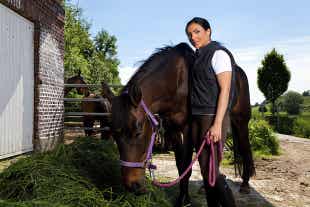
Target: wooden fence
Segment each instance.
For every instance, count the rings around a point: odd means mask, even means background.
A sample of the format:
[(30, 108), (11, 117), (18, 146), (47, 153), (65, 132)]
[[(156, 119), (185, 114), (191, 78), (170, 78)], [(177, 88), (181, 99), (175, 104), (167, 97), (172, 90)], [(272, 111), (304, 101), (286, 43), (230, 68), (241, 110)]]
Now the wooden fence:
[[(92, 116), (101, 117), (110, 116), (111, 114), (112, 113), (86, 112), (79, 112), (73, 111), (67, 112), (65, 103), (70, 102), (79, 102), (77, 103), (86, 102), (100, 102), (105, 99), (103, 98), (89, 98), (85, 97), (87, 98), (64, 98), (65, 111), (64, 116), (65, 121), (65, 125), (64, 129), (66, 130), (75, 131), (87, 130), (102, 131), (109, 130), (109, 128), (107, 127), (101, 128), (97, 126), (95, 127), (74, 126), (71, 125), (78, 125), (78, 124), (83, 125), (83, 121), (81, 124), (81, 118), (82, 120), (84, 116)], [(67, 88), (85, 87), (89, 88), (90, 87), (99, 88), (102, 86), (99, 84), (64, 84), (64, 87)], [(116, 88), (124, 87), (121, 85), (109, 85), (109, 87)], [(79, 123), (78, 121), (72, 121), (72, 119), (79, 119)], [(66, 122), (67, 119), (71, 119), (71, 122)], [(71, 124), (75, 122), (76, 124)]]

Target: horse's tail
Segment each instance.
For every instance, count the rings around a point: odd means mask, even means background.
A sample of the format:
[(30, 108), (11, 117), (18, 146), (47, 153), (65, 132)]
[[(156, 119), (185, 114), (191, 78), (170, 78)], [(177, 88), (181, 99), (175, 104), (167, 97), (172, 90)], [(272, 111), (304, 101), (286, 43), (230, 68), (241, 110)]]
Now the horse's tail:
[(234, 162), (235, 170), (235, 175), (239, 174), (244, 180), (248, 181), (251, 176), (255, 175), (255, 168), (252, 153), (249, 137), (249, 133), (248, 124), (251, 117), (251, 111), (250, 98), (249, 87), (247, 77), (245, 73), (241, 68), (237, 66), (236, 73), (236, 99), (233, 107), (231, 113), (231, 123), (233, 143)]

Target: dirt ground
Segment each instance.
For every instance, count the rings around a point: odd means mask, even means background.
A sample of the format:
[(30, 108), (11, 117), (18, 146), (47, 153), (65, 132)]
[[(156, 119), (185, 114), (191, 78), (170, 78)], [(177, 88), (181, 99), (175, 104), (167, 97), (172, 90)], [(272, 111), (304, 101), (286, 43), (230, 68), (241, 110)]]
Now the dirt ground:
[[(232, 189), (239, 207), (310, 207), (310, 139), (305, 139), (284, 135), (278, 134), (280, 145), (282, 152), (280, 156), (265, 159), (255, 160), (256, 170), (256, 176), (250, 180), (251, 190), (250, 194), (240, 194), (238, 191), (241, 179), (234, 176), (234, 168), (227, 166), (221, 168), (222, 173), (227, 176), (228, 182)], [(158, 165), (158, 169), (156, 175), (168, 181), (177, 177), (177, 170), (175, 164), (174, 157), (171, 152), (170, 154), (156, 154), (153, 158), (154, 164)], [(190, 182), (190, 192), (194, 207), (207, 207), (204, 194), (198, 192), (202, 182), (199, 165), (196, 163), (193, 168), (193, 171)], [(0, 162), (0, 172), (5, 168), (24, 155), (18, 157)], [(71, 143), (75, 137), (85, 135), (82, 132), (78, 133), (66, 133), (66, 143)], [(167, 190), (172, 195), (176, 195), (178, 190), (176, 187)]]
[[(310, 207), (310, 140), (284, 135), (277, 134), (280, 140), (280, 145), (282, 152), (281, 156), (265, 159), (255, 160), (256, 170), (256, 176), (250, 180), (251, 190), (250, 194), (240, 194), (238, 191), (241, 179), (235, 177), (233, 168), (226, 166), (221, 168), (222, 173), (227, 176), (228, 182), (232, 189), (239, 207), (263, 207), (267, 206), (274, 207)], [(157, 176), (164, 177), (168, 180), (176, 178), (177, 174), (173, 154), (160, 154), (155, 156), (154, 157), (154, 162), (158, 167)], [(202, 179), (200, 175), (200, 169), (198, 164), (195, 164), (193, 170), (190, 183), (190, 190), (194, 206), (207, 206), (204, 195), (198, 192), (199, 187), (202, 185)]]

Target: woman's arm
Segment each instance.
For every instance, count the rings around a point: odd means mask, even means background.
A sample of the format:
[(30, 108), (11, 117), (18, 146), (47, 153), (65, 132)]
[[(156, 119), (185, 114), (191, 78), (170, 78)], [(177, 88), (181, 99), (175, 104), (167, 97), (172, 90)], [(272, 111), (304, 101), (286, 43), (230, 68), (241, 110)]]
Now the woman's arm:
[(223, 121), (227, 108), (229, 100), (231, 81), (232, 71), (226, 71), (221, 73), (217, 74), (217, 79), (219, 84), (220, 90), (217, 106), (217, 109), (215, 119), (213, 124), (209, 130), (211, 136), (211, 140), (212, 138), (214, 142), (221, 140), (222, 136), (221, 131), (222, 133), (222, 125)]

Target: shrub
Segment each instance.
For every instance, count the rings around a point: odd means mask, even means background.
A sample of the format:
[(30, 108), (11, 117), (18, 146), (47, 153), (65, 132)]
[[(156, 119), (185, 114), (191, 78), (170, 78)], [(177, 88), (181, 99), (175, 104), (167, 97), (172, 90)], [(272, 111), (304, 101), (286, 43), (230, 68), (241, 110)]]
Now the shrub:
[(297, 118), (294, 122), (293, 128), (293, 132), (295, 136), (303, 137), (306, 138), (310, 138), (310, 123), (306, 120), (302, 118)]
[(310, 96), (310, 90), (306, 90), (308, 91), (304, 91), (302, 94), (302, 96)]
[[(266, 116), (266, 119), (271, 126), (272, 124), (274, 131), (275, 129), (278, 133), (287, 134), (289, 135), (293, 133), (293, 125), (295, 118), (296, 117), (290, 117), (286, 115), (281, 115), (278, 117)], [(277, 120), (279, 117), (279, 124), (277, 124)]]
[[(251, 119), (249, 125), (249, 137), (253, 153), (258, 156), (278, 155), (279, 153), (279, 142), (272, 129), (271, 126), (269, 126), (267, 122), (261, 119)], [(230, 134), (227, 138), (225, 145), (226, 151), (224, 151), (225, 155), (225, 160), (223, 160), (224, 164), (231, 164), (234, 162), (233, 151), (233, 144), (232, 137)]]
[(259, 105), (259, 112), (263, 113), (268, 111), (267, 110), (267, 109), (265, 105), (261, 105), (260, 107)]
[(265, 120), (257, 120), (255, 121), (251, 120), (249, 124), (249, 135), (252, 148), (253, 151), (256, 151), (266, 155), (278, 155), (279, 153), (279, 142), (275, 135), (274, 134), (272, 129)]
[(290, 91), (284, 95), (283, 102), (284, 109), (286, 110), (288, 114), (293, 115), (298, 115), (300, 113), (301, 109), (301, 105), (303, 102), (303, 97), (299, 93), (292, 91)]

